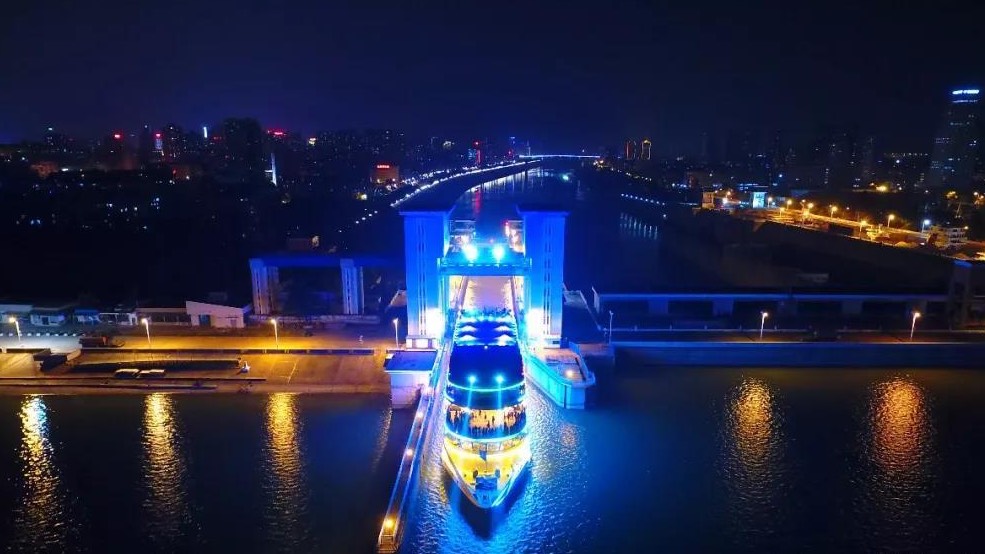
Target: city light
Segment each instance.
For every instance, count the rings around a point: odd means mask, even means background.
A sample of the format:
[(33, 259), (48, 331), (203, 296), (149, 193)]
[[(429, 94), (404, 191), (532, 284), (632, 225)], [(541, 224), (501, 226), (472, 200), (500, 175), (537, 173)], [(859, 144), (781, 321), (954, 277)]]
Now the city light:
[(151, 348), (151, 339), (149, 327), (149, 323), (150, 323), (149, 319), (145, 317), (141, 319), (141, 323), (144, 325), (146, 333), (147, 343), (148, 348)]
[(8, 318), (8, 322), (14, 325), (18, 339), (19, 345), (22, 341), (22, 336), (20, 327), (18, 319), (12, 316)]
[(498, 244), (493, 247), (492, 253), (494, 258), (497, 263), (501, 262), (505, 255), (505, 249), (502, 245)]
[(469, 263), (475, 262), (478, 258), (478, 250), (474, 244), (468, 243), (470, 244), (466, 244), (462, 247), (462, 251)]
[(761, 313), (761, 324), (759, 338), (761, 341), (763, 337), (765, 322), (769, 315), (768, 312), (764, 311), (762, 312)]
[(276, 318), (271, 318), (270, 321), (271, 325), (273, 326), (275, 338), (275, 346), (278, 350), (280, 348), (279, 343), (279, 338), (278, 323)]
[(394, 327), (395, 347), (399, 349), (399, 318), (394, 318), (392, 321)]
[(911, 329), (909, 339), (911, 343), (914, 336), (916, 321), (920, 318), (922, 314), (918, 311), (914, 311), (912, 317)]

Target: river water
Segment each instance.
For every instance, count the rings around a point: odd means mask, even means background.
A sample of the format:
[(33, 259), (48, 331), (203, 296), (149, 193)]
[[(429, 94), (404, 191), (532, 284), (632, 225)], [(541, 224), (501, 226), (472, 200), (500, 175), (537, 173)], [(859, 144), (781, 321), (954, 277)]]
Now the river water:
[[(418, 496), (410, 511), (405, 544), (406, 552), (602, 552), (752, 550), (977, 551), (985, 433), (985, 373), (947, 370), (832, 370), (650, 369), (623, 365), (602, 375), (598, 401), (590, 411), (563, 411), (531, 391), (528, 410), (534, 459), (528, 477), (502, 508), (488, 515), (474, 510), (444, 473), (437, 456), (438, 434), (425, 450)], [(371, 548), (409, 425), (407, 414), (390, 411), (385, 398), (279, 394), (198, 396), (155, 394), (120, 396), (0, 396), (0, 546), (14, 552), (209, 552), (368, 552)]]

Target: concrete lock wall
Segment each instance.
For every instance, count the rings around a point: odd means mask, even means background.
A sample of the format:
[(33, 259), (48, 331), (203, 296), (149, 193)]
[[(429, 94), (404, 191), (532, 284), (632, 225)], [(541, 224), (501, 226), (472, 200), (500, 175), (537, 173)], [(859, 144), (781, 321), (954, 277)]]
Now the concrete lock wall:
[(617, 358), (616, 369), (623, 363), (640, 363), (653, 366), (760, 367), (982, 367), (985, 359), (985, 344), (967, 343), (788, 343), (770, 343), (760, 344), (738, 343), (662, 342), (615, 342)]
[(720, 244), (747, 243), (758, 243), (772, 246), (798, 248), (879, 267), (908, 276), (913, 286), (941, 287), (943, 291), (949, 282), (953, 271), (953, 260), (934, 254), (867, 241), (858, 240), (850, 237), (771, 222), (760, 222), (742, 219), (718, 212), (701, 212), (691, 223), (702, 234)]

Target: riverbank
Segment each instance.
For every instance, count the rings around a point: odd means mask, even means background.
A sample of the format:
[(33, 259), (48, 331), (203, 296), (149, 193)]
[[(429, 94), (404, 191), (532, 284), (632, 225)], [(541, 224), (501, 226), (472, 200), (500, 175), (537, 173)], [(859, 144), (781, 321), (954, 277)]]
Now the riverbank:
[(891, 368), (941, 367), (956, 368), (982, 368), (985, 352), (985, 343), (966, 342), (847, 343), (843, 342), (762, 342), (636, 341), (617, 341), (613, 342), (617, 367), (623, 363), (672, 367), (766, 367), (789, 368), (866, 367)]
[(148, 394), (161, 392), (183, 394), (260, 394), (283, 393), (306, 394), (330, 394), (389, 395), (389, 386), (373, 385), (328, 385), (306, 384), (289, 385), (258, 382), (247, 383), (228, 381), (222, 382), (205, 380), (201, 385), (176, 383), (170, 383), (165, 380), (150, 382), (129, 382), (107, 378), (100, 379), (81, 379), (61, 380), (43, 379), (0, 381), (0, 395), (47, 394), (52, 395), (123, 394)]
[[(389, 377), (383, 369), (385, 352), (368, 349), (349, 354), (313, 354), (284, 351), (240, 355), (218, 354), (176, 350), (129, 351), (125, 350), (86, 352), (71, 361), (43, 371), (30, 352), (10, 352), (0, 355), (0, 392), (68, 394), (146, 392), (160, 391), (199, 394), (206, 393), (292, 392), (303, 393), (372, 394), (388, 395), (391, 391)], [(158, 378), (121, 379), (114, 376), (115, 370), (124, 368), (165, 369), (166, 375)]]

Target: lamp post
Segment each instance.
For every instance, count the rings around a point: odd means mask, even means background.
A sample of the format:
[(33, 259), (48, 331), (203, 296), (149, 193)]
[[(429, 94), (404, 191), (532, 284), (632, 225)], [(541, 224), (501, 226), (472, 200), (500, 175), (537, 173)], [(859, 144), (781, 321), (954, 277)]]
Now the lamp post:
[(273, 326), (275, 338), (275, 348), (280, 349), (279, 342), (279, 334), (278, 323), (276, 319), (271, 317), (270, 322)]
[(609, 314), (609, 326), (608, 341), (610, 345), (612, 341), (613, 317), (613, 313), (610, 309)]
[(18, 344), (22, 344), (22, 337), (21, 330), (19, 326), (19, 320), (15, 317), (12, 316), (8, 318), (8, 322), (14, 325), (18, 339)]
[(765, 322), (769, 315), (768, 312), (764, 311), (762, 312), (761, 313), (761, 324), (759, 336), (759, 340), (762, 341), (763, 337)]
[(149, 328), (149, 323), (150, 323), (149, 319), (145, 317), (141, 319), (141, 322), (145, 328), (146, 335), (148, 348), (151, 348), (151, 340)]
[(912, 315), (911, 329), (909, 339), (911, 343), (914, 336), (916, 321), (921, 317), (921, 313), (918, 311), (914, 311)]
[(399, 348), (399, 336), (398, 332), (399, 326), (399, 318), (394, 318), (392, 322), (393, 322), (395, 337), (395, 348)]
[(921, 232), (921, 233), (925, 233), (926, 229), (931, 223), (930, 219), (925, 219), (922, 221)]
[(838, 211), (838, 207), (834, 205), (831, 205), (829, 209), (830, 213), (830, 217), (832, 217), (833, 218), (835, 213)]
[(895, 219), (895, 215), (893, 214), (889, 214), (887, 217), (887, 231), (889, 230), (891, 222)]
[(863, 219), (859, 221), (859, 239), (863, 238), (863, 234), (864, 226), (867, 225), (867, 220)]

